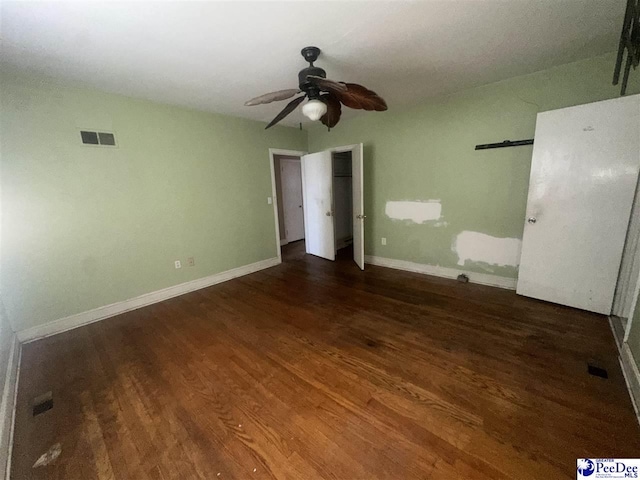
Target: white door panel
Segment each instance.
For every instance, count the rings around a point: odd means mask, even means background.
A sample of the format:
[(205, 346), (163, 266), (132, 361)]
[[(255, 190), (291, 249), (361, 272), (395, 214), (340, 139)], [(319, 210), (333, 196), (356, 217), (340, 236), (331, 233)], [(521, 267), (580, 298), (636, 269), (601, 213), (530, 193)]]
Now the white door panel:
[(353, 253), (355, 263), (364, 271), (364, 219), (363, 178), (363, 144), (356, 144), (352, 151), (352, 178), (353, 184), (352, 188), (353, 196)]
[(332, 168), (332, 156), (330, 151), (325, 151), (302, 156), (302, 173), (305, 240), (306, 252), (330, 260), (335, 260), (335, 254), (334, 227), (332, 207), (333, 203), (332, 192), (333, 173)]
[(519, 294), (604, 314), (610, 313), (640, 165), (640, 96), (633, 96), (553, 111), (540, 113), (537, 119), (526, 216), (522, 252), (517, 289)]
[(285, 159), (281, 159), (281, 177), (283, 204), (285, 231), (285, 237), (288, 242), (292, 242), (304, 238), (304, 219), (302, 189), (301, 163), (299, 160)]

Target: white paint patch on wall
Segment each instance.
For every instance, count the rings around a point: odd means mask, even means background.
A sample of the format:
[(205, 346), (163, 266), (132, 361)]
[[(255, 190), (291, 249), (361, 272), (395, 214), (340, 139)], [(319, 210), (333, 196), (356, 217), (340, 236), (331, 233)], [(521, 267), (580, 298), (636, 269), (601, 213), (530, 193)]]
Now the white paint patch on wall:
[(387, 201), (385, 209), (385, 213), (389, 218), (397, 220), (409, 220), (418, 224), (430, 221), (439, 220), (441, 217), (442, 208), (440, 200), (429, 200), (427, 201)]
[(498, 266), (518, 266), (520, 259), (522, 241), (517, 238), (500, 238), (477, 232), (469, 231), (462, 231), (456, 238), (452, 250), (458, 254), (458, 265), (464, 265), (466, 260), (485, 263)]

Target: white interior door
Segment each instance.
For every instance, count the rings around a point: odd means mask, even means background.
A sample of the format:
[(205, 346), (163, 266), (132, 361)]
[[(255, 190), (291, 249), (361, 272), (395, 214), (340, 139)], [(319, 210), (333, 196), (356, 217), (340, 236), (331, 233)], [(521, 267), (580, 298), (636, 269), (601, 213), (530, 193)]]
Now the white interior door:
[(364, 219), (366, 218), (364, 214), (363, 183), (363, 144), (356, 144), (352, 150), (352, 179), (353, 183), (352, 187), (353, 197), (353, 253), (355, 263), (364, 271)]
[(517, 290), (519, 294), (604, 314), (610, 314), (640, 163), (640, 96), (636, 95), (538, 114), (537, 120), (521, 260)]
[(281, 169), (281, 179), (285, 232), (285, 237), (288, 242), (298, 241), (303, 238), (305, 234), (304, 227), (304, 218), (302, 188), (301, 161), (290, 159), (281, 159), (280, 163)]
[(334, 227), (332, 205), (333, 207), (332, 188), (333, 179), (332, 164), (332, 155), (330, 150), (301, 156), (302, 170), (303, 200), (305, 239), (306, 252), (333, 261), (336, 256)]

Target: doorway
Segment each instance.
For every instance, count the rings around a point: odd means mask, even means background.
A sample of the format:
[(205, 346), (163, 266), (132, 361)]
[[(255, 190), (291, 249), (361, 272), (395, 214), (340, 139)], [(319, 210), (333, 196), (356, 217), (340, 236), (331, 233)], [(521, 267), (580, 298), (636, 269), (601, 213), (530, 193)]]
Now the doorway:
[(275, 220), (278, 257), (287, 260), (291, 255), (283, 255), (283, 253), (302, 250), (304, 252), (304, 236), (305, 231), (304, 222), (301, 165), (301, 157), (305, 152), (269, 149), (272, 175), (272, 185)]
[(279, 159), (279, 182), (280, 200), (282, 219), (281, 244), (286, 244), (298, 241), (304, 239), (304, 222), (301, 169), (300, 157), (276, 157), (276, 163)]
[(363, 160), (363, 144), (356, 144), (311, 154), (300, 152), (273, 149), (269, 149), (271, 169), (273, 197), (269, 197), (269, 201), (274, 203), (275, 224), (278, 259), (287, 261), (300, 258), (306, 254), (310, 254), (334, 261), (337, 256), (343, 259), (351, 259), (364, 271), (364, 237)]
[(364, 269), (364, 239), (363, 184), (363, 144), (358, 144), (326, 150), (302, 156), (302, 179), (304, 204), (305, 234), (305, 252), (329, 260), (334, 261), (339, 250), (352, 246), (351, 257), (360, 269)]

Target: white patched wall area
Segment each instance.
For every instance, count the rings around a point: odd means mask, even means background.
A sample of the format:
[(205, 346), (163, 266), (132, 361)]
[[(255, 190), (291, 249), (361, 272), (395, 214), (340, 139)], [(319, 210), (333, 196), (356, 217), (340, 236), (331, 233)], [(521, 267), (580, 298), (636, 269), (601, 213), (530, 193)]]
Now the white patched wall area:
[(440, 200), (428, 200), (426, 201), (387, 201), (385, 209), (385, 214), (390, 218), (396, 220), (401, 220), (410, 221), (419, 224), (429, 221), (435, 221), (441, 219), (442, 207)]
[(502, 266), (511, 266), (516, 267), (519, 265), (522, 242), (519, 238), (501, 238), (492, 236), (478, 232), (468, 231), (464, 231), (457, 235), (452, 247), (452, 249), (458, 256), (458, 265), (464, 265), (467, 260), (486, 263), (491, 265)]

